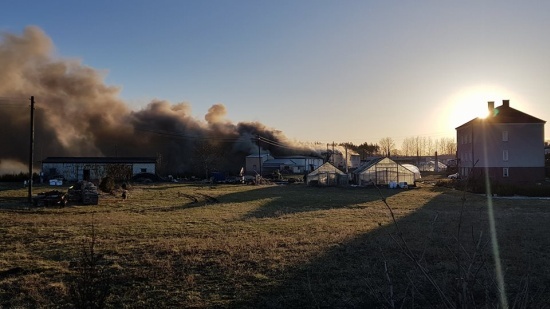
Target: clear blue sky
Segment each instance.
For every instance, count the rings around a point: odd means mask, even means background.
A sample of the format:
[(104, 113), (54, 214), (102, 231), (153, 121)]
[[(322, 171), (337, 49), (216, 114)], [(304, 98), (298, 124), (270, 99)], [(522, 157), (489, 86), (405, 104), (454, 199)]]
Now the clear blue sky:
[[(38, 25), (54, 42), (57, 57), (82, 59), (83, 64), (105, 72), (107, 84), (121, 87), (121, 97), (134, 109), (140, 109), (154, 98), (189, 103), (196, 118), (202, 119), (210, 106), (219, 102), (226, 106), (231, 122), (258, 121), (281, 131), (292, 140), (328, 142), (377, 142), (384, 137), (393, 137), (399, 148), (401, 139), (415, 136), (454, 137), (454, 128), (475, 117), (487, 107), (487, 101), (511, 100), (511, 106), (544, 120), (550, 120), (550, 17), (550, 1), (324, 1), (320, 0), (266, 1), (187, 1), (180, 0), (130, 1), (44, 1), (4, 0), (0, 13), (0, 31), (20, 34), (27, 25)], [(546, 125), (546, 138), (550, 138), (550, 129)]]

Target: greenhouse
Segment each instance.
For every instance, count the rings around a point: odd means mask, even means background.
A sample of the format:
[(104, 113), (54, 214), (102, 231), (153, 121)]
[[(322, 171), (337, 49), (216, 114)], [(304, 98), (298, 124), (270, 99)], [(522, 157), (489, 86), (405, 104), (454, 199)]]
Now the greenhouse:
[[(436, 161), (432, 160), (425, 162), (420, 162), (419, 165), (419, 169), (422, 171), (436, 171)], [(437, 167), (438, 167), (437, 171), (444, 171), (447, 169), (447, 165), (446, 165), (443, 163), (438, 161), (437, 163)]]
[(306, 183), (309, 185), (332, 186), (341, 186), (349, 184), (349, 180), (348, 175), (343, 172), (339, 169), (330, 163), (326, 162), (318, 168), (313, 171), (307, 175)]
[(417, 177), (414, 172), (389, 158), (385, 157), (372, 160), (365, 163), (354, 171), (354, 179), (356, 184), (361, 185), (367, 185), (371, 184), (382, 185), (388, 185), (392, 183), (405, 183), (409, 185), (414, 185), (419, 176)]
[(416, 166), (411, 164), (402, 164), (402, 166), (413, 172), (415, 176), (415, 180), (418, 181), (421, 177), (420, 169)]

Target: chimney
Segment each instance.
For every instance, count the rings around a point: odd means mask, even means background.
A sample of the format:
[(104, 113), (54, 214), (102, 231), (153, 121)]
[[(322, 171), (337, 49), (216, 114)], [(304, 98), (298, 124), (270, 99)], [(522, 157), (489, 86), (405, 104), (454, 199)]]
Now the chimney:
[(509, 102), (509, 100), (503, 100), (503, 104), (501, 104), (505, 107), (510, 107)]
[(494, 101), (489, 101), (488, 104), (488, 108), (489, 116), (492, 116), (494, 112)]

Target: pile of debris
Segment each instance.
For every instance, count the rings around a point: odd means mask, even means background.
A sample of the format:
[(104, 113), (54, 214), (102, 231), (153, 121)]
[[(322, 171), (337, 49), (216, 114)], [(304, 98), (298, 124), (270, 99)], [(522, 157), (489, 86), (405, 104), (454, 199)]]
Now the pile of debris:
[(62, 207), (67, 205), (67, 193), (57, 190), (52, 190), (54, 191), (50, 191), (39, 193), (32, 198), (33, 206), (52, 206), (57, 205)]
[(81, 181), (74, 185), (69, 188), (68, 192), (69, 198), (68, 196), (69, 201), (79, 203), (86, 205), (98, 205), (99, 199), (99, 195), (96, 187), (93, 183), (85, 181)]

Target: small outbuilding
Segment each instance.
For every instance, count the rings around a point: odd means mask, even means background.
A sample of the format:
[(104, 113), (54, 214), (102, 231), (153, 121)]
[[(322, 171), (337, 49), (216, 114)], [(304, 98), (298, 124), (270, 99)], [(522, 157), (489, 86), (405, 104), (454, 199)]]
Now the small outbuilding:
[(306, 183), (309, 185), (332, 186), (343, 186), (349, 184), (349, 179), (348, 175), (330, 163), (326, 162), (316, 169), (307, 175)]
[(414, 172), (400, 164), (387, 157), (384, 157), (371, 160), (366, 162), (354, 171), (353, 174), (355, 183), (359, 185), (367, 185), (371, 184), (382, 185), (387, 185), (391, 183), (406, 183), (409, 185), (414, 185), (417, 178)]

